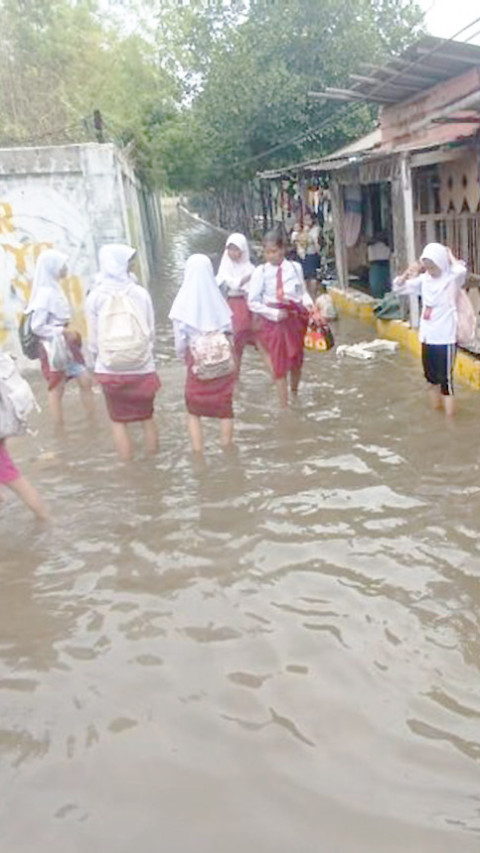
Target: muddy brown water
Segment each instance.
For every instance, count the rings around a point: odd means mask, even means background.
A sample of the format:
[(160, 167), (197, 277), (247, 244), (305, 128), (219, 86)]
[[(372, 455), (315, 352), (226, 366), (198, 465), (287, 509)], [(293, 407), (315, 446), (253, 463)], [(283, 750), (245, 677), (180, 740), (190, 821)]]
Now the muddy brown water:
[[(208, 425), (205, 468), (193, 465), (185, 433), (182, 365), (175, 360), (167, 314), (186, 256), (193, 251), (219, 252), (223, 238), (173, 213), (167, 220), (159, 274), (152, 288), (157, 311), (159, 366), (164, 387), (156, 409), (162, 444), (158, 457), (126, 468), (115, 463), (101, 396), (96, 429), (86, 428), (74, 388), (67, 393), (68, 432), (63, 440), (53, 436), (45, 410), (35, 419), (39, 436), (11, 443), (15, 458), (48, 498), (56, 520), (52, 528), (42, 529), (10, 498), (0, 510), (1, 568), (0, 671), (0, 828), (2, 853), (212, 853), (216, 851), (268, 853), (406, 853), (468, 853), (480, 849), (480, 687), (479, 394), (459, 388), (460, 415), (452, 425), (425, 409), (420, 364), (405, 351), (366, 362), (338, 361), (334, 353), (307, 355), (299, 405), (282, 416), (254, 351), (246, 352), (236, 410), (237, 454), (225, 455), (217, 448), (215, 425)], [(342, 318), (336, 332), (338, 341), (356, 341), (372, 334), (363, 323)], [(45, 386), (35, 377), (40, 402), (45, 403)]]

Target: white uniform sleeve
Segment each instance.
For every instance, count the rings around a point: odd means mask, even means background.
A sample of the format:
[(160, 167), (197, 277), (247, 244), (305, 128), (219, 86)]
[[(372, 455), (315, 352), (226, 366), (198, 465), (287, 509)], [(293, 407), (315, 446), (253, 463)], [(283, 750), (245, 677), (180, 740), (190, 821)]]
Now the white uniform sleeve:
[(96, 294), (95, 291), (91, 291), (86, 300), (85, 306), (87, 325), (88, 344), (87, 345), (87, 357), (90, 366), (94, 366), (98, 351), (98, 314)]
[(284, 316), (282, 310), (265, 305), (264, 301), (264, 264), (255, 269), (250, 280), (248, 295), (248, 306), (253, 313), (259, 314), (270, 320), (277, 322)]
[(31, 328), (34, 333), (41, 338), (51, 339), (60, 332), (58, 324), (48, 322), (50, 316), (47, 309), (40, 308), (32, 311)]
[(188, 337), (187, 330), (184, 324), (177, 320), (173, 320), (173, 326), (175, 345), (175, 350), (178, 357), (183, 358), (185, 357), (188, 347)]
[(307, 290), (302, 267), (299, 263), (293, 262), (298, 279), (301, 286), (301, 301), (304, 307), (308, 309), (313, 308), (314, 304), (312, 299), (310, 295)]
[(151, 297), (149, 292), (144, 288), (144, 299), (145, 303), (146, 319), (148, 327), (152, 349), (152, 353), (155, 339), (155, 321), (153, 305)]
[(393, 291), (399, 295), (421, 295), (422, 279), (421, 275), (416, 277), (409, 278), (405, 281), (400, 281), (400, 277), (396, 277), (393, 281)]

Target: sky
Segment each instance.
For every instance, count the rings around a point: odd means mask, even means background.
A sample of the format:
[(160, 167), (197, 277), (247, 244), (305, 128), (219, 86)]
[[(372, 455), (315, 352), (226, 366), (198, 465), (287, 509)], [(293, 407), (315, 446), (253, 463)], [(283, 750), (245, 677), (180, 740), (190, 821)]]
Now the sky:
[[(451, 38), (463, 27), (480, 16), (480, 3), (476, 0), (416, 0), (426, 14), (426, 27), (430, 34), (438, 37)], [(473, 44), (480, 45), (480, 19), (478, 22), (456, 38), (460, 41), (467, 41)]]

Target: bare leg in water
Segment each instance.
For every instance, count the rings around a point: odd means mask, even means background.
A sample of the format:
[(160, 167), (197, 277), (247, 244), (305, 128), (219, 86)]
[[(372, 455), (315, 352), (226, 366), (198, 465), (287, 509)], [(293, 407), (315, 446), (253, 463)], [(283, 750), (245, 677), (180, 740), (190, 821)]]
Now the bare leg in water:
[(430, 407), (433, 409), (438, 409), (442, 408), (441, 393), (440, 386), (431, 384), (428, 384), (428, 396)]
[(455, 399), (453, 395), (442, 395), (443, 408), (447, 417), (452, 417), (455, 413)]
[(200, 417), (188, 413), (188, 427), (192, 448), (195, 453), (203, 454), (204, 448), (204, 444), (203, 429)]
[[(60, 428), (64, 426), (63, 407), (63, 399), (66, 383), (63, 379), (59, 384), (49, 391), (48, 396), (51, 415), (55, 427)], [(79, 386), (81, 395), (82, 403), (89, 418), (93, 418), (94, 414), (94, 399), (92, 389), (92, 382), (89, 375), (86, 371), (77, 377), (77, 382)]]
[(21, 476), (6, 485), (23, 501), (23, 502), (36, 516), (38, 520), (43, 521), (49, 520), (49, 516), (48, 509), (35, 488), (25, 477)]
[(60, 428), (64, 426), (62, 402), (65, 386), (65, 381), (63, 380), (48, 392), (48, 398), (50, 411), (55, 428)]
[(287, 377), (285, 376), (274, 380), (277, 388), (278, 397), (280, 408), (284, 409), (288, 407), (288, 392)]
[(94, 398), (92, 388), (92, 380), (90, 374), (86, 371), (77, 377), (77, 383), (79, 387), (83, 406), (89, 419), (93, 419), (94, 415)]
[(147, 455), (151, 456), (156, 454), (158, 450), (158, 436), (156, 424), (152, 417), (143, 421), (144, 439), (145, 448)]
[(115, 449), (121, 461), (125, 462), (130, 461), (133, 457), (133, 448), (131, 438), (129, 434), (128, 429), (125, 423), (112, 421), (112, 430)]
[(220, 422), (220, 443), (223, 448), (231, 447), (233, 443), (233, 438), (234, 424), (233, 419), (229, 418), (223, 418)]
[(300, 382), (301, 376), (301, 367), (299, 368), (295, 368), (290, 371), (290, 385), (292, 396), (296, 398), (298, 395), (298, 390)]

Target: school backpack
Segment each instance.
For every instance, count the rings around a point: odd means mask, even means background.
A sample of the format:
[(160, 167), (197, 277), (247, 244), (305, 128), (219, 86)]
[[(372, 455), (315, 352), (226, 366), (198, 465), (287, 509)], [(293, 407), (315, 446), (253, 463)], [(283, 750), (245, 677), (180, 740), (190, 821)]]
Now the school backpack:
[(462, 287), (458, 292), (456, 298), (457, 320), (457, 328), (456, 335), (457, 343), (461, 346), (467, 347), (472, 344), (476, 336), (477, 322), (477, 318), (471, 302), (465, 290)]
[(40, 357), (39, 349), (40, 339), (32, 330), (31, 324), (32, 322), (32, 313), (23, 314), (18, 329), (21, 348), (25, 356), (31, 360), (34, 360)]
[(208, 380), (226, 376), (235, 371), (235, 361), (232, 346), (226, 334), (220, 331), (212, 331), (200, 334), (190, 343), (190, 348), (193, 359), (192, 371), (199, 379)]
[(132, 371), (136, 368), (142, 367), (148, 360), (150, 355), (150, 337), (147, 324), (140, 311), (125, 289), (110, 296), (101, 310), (98, 321), (98, 344), (99, 358), (103, 365), (112, 370), (127, 370)]
[(9, 354), (0, 352), (0, 440), (25, 433), (27, 429), (27, 419), (33, 409), (40, 410), (29, 384), (20, 374), (13, 359)]

